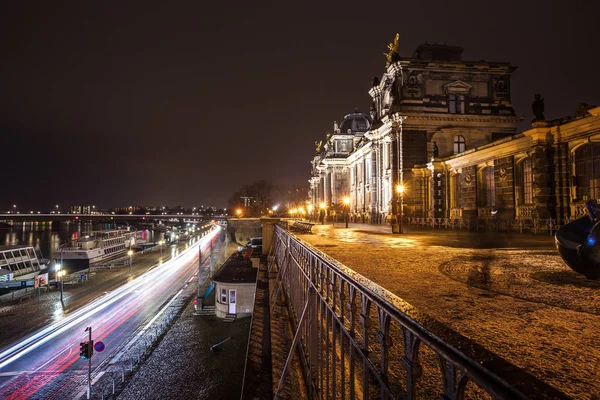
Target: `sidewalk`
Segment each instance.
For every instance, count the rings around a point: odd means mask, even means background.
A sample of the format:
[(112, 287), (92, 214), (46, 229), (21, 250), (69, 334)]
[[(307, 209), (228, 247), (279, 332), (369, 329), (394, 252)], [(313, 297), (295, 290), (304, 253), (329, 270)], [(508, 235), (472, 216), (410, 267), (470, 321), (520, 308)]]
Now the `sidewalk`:
[(574, 272), (563, 263), (555, 249), (552, 235), (542, 235), (489, 233), (436, 229), (417, 230), (408, 226), (403, 235), (391, 234), (389, 227), (363, 224), (350, 224), (349, 228), (335, 225), (314, 225), (312, 235), (298, 235), (304, 240), (433, 317), (576, 399), (592, 399), (600, 393), (600, 282), (589, 281)]

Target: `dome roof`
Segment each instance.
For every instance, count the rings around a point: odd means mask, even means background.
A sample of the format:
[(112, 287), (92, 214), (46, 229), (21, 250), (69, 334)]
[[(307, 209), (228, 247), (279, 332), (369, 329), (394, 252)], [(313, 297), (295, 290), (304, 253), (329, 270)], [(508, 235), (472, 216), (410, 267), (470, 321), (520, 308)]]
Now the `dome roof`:
[(346, 115), (340, 125), (340, 134), (348, 134), (348, 130), (350, 130), (351, 134), (362, 133), (367, 132), (371, 127), (371, 120), (369, 116), (360, 112), (356, 108), (353, 113)]

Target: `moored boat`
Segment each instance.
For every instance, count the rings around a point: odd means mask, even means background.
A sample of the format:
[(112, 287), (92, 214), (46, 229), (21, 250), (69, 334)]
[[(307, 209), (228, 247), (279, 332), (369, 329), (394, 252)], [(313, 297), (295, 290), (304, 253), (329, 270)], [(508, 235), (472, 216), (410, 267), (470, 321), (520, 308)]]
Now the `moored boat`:
[(136, 246), (136, 232), (125, 230), (108, 230), (104, 231), (93, 231), (89, 235), (76, 239), (65, 244), (58, 248), (54, 254), (54, 259), (56, 263), (63, 263), (80, 267), (86, 267), (90, 264), (123, 255), (129, 250)]

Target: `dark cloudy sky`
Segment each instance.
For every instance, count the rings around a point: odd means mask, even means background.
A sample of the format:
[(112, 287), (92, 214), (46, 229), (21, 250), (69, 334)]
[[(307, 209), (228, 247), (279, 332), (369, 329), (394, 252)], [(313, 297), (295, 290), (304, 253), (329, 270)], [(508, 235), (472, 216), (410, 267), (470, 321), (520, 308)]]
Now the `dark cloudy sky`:
[(242, 185), (260, 178), (282, 183), (304, 184), (309, 177), (314, 141), (321, 138), (334, 122), (353, 109), (368, 110), (370, 99), (367, 93), (372, 77), (384, 73), (384, 51), (396, 32), (401, 34), (400, 54), (410, 56), (417, 45), (425, 41), (463, 45), (465, 59), (509, 61), (518, 67), (512, 82), (513, 104), (520, 115), (530, 121), (533, 93), (540, 92), (545, 98), (547, 119), (573, 114), (579, 102), (600, 104), (598, 1), (448, 1), (444, 0), (371, 2), (348, 0), (342, 2), (180, 1), (175, 2), (81, 1), (5, 2), (0, 13), (0, 159), (3, 173), (0, 188), (0, 210), (15, 202), (22, 208), (47, 208), (54, 204), (93, 203), (103, 207), (132, 204), (224, 205), (230, 194)]

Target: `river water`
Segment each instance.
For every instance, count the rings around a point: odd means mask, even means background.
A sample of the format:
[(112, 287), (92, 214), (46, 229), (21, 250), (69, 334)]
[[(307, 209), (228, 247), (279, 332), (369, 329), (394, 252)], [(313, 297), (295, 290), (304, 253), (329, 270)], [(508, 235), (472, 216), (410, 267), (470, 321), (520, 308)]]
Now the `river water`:
[[(42, 254), (37, 256), (49, 259), (53, 258), (55, 250), (61, 245), (71, 240), (75, 239), (88, 235), (95, 230), (100, 230), (115, 229), (110, 224), (91, 222), (80, 222), (74, 223), (70, 221), (64, 222), (27, 222), (13, 226), (12, 228), (4, 228), (0, 227), (0, 246), (11, 245), (19, 245), (38, 246)], [(141, 237), (148, 243), (157, 241), (162, 232), (150, 230), (141, 230)]]

